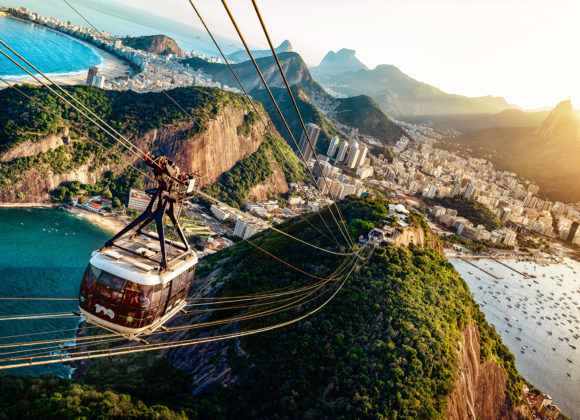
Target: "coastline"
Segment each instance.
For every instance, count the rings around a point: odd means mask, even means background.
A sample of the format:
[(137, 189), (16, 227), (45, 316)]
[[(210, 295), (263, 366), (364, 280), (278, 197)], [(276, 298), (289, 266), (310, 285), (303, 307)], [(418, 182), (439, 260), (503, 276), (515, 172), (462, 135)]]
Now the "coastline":
[[(124, 221), (117, 216), (113, 215), (108, 216), (104, 216), (84, 210), (78, 207), (74, 207), (65, 211), (79, 219), (85, 220), (102, 229), (112, 233), (116, 233), (125, 227), (128, 223)], [(56, 209), (64, 205), (61, 203), (0, 203), (0, 209), (4, 208), (9, 209)]]
[(67, 212), (73, 215), (79, 219), (85, 220), (97, 226), (102, 229), (112, 233), (116, 233), (123, 229), (123, 228), (127, 226), (127, 222), (124, 221), (114, 215), (108, 216), (102, 216), (98, 214), (83, 210), (75, 206), (72, 210), (67, 210)]
[[(100, 72), (108, 82), (119, 77), (129, 76), (134, 72), (130, 64), (117, 56), (104, 49), (100, 48), (96, 45), (46, 26), (40, 25), (45, 29), (69, 38), (86, 46), (92, 50), (100, 57), (101, 61), (98, 67)], [(55, 73), (46, 75), (54, 82), (60, 85), (86, 85), (88, 66), (86, 69), (65, 73)], [(40, 83), (31, 76), (14, 76), (6, 75), (5, 77), (9, 82), (17, 84), (22, 84), (26, 83), (36, 85)], [(37, 24), (9, 15), (2, 16), (13, 19), (28, 24), (35, 25)], [(1, 85), (0, 89), (9, 88), (5, 85)]]

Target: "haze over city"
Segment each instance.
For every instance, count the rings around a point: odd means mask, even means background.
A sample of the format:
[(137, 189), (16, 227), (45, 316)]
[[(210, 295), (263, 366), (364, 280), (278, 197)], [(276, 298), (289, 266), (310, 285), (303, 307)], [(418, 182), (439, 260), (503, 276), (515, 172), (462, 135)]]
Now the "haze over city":
[[(477, 1), (445, 0), (436, 2), (424, 0), (356, 1), (313, 1), (300, 0), (289, 2), (269, 0), (260, 2), (263, 14), (269, 23), (272, 37), (277, 45), (287, 37), (309, 65), (317, 65), (328, 51), (349, 48), (357, 51), (357, 57), (371, 69), (380, 64), (393, 64), (412, 77), (438, 87), (447, 92), (471, 96), (495, 95), (505, 97), (507, 101), (526, 109), (552, 107), (567, 97), (580, 98), (580, 58), (573, 50), (580, 37), (580, 26), (576, 23), (580, 12), (580, 3), (572, 0), (544, 1)], [(186, 1), (171, 1), (172, 7), (162, 7), (155, 0), (121, 0), (127, 4), (198, 26)], [(249, 2), (234, 2), (230, 6), (240, 26), (252, 44), (263, 48), (267, 46)], [(198, 2), (210, 25), (223, 35), (236, 39), (235, 33), (219, 2)]]

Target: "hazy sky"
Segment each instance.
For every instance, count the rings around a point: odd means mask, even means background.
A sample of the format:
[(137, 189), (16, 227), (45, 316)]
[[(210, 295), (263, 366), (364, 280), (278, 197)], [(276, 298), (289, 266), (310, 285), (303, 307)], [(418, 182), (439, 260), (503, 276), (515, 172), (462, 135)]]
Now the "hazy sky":
[[(327, 51), (348, 48), (356, 50), (358, 58), (372, 69), (379, 64), (393, 64), (410, 76), (448, 92), (472, 96), (488, 95), (503, 96), (507, 101), (528, 109), (553, 106), (569, 97), (576, 101), (575, 108), (580, 108), (580, 0), (284, 0), (257, 0), (273, 40), (277, 44), (288, 38), (309, 65), (317, 65)], [(118, 0), (126, 4), (187, 23), (199, 25), (187, 0)], [(250, 0), (229, 0), (229, 5), (251, 45), (263, 48), (267, 46)], [(196, 4), (214, 31), (237, 40), (220, 0), (197, 0)]]

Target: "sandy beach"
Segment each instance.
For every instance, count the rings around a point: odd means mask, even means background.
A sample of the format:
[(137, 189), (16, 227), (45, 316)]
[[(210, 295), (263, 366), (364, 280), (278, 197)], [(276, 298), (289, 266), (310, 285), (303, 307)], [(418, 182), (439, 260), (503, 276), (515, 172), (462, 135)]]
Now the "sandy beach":
[[(100, 48), (93, 44), (47, 27), (44, 28), (57, 33), (63, 36), (68, 37), (87, 46), (95, 51), (102, 59), (102, 63), (98, 65), (99, 71), (105, 78), (108, 82), (118, 77), (129, 76), (134, 72), (128, 63), (115, 55), (105, 50)], [(74, 73), (58, 74), (46, 74), (50, 79), (59, 85), (82, 85), (86, 84), (88, 68)], [(16, 79), (8, 80), (12, 83), (20, 84), (27, 83), (38, 85), (40, 83), (32, 77), (25, 77)], [(9, 87), (5, 84), (0, 84), (0, 90)], [(8, 16), (13, 19), (17, 19), (11, 16)], [(43, 81), (45, 80), (39, 77)]]
[[(100, 72), (108, 82), (118, 77), (129, 76), (132, 71), (129, 65), (121, 59), (110, 53), (101, 49), (97, 49), (98, 53), (103, 57), (103, 63), (98, 66)], [(60, 75), (47, 75), (51, 80), (59, 85), (82, 85), (86, 84), (87, 78), (87, 70), (82, 70), (84, 71)], [(28, 83), (37, 85), (40, 83), (32, 77), (27, 77), (9, 81), (12, 83), (19, 84)], [(3, 84), (0, 85), (0, 89), (9, 87)], [(87, 44), (94, 48), (96, 48), (91, 44)]]
[(0, 208), (54, 208), (58, 206), (60, 204), (46, 203), (0, 203)]
[(86, 220), (98, 226), (103, 229), (113, 233), (116, 233), (123, 229), (127, 224), (126, 222), (114, 215), (108, 216), (104, 216), (83, 210), (77, 207), (75, 207), (69, 212), (79, 218)]

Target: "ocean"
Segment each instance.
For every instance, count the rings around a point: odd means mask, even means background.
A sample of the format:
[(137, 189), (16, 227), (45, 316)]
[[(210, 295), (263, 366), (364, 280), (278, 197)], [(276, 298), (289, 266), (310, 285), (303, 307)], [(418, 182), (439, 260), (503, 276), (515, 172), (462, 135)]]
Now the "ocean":
[[(215, 56), (219, 54), (213, 43), (191, 10), (191, 25), (189, 25), (133, 8), (119, 1), (105, 0), (77, 0), (71, 3), (98, 29), (114, 35), (127, 36), (135, 36), (164, 34), (174, 39), (183, 50), (193, 50), (208, 57)], [(65, 56), (84, 64), (82, 68), (86, 70), (91, 65), (87, 58), (89, 53), (85, 51), (79, 55), (72, 54), (67, 43), (62, 35), (50, 36), (56, 44), (64, 43), (65, 49), (49, 49), (39, 48), (29, 49), (39, 36), (44, 34), (20, 27), (4, 28), (6, 18), (0, 21), (0, 39), (4, 39), (7, 33), (11, 32), (12, 38), (22, 38), (21, 48), (16, 49), (26, 57), (32, 57), (36, 60), (44, 60), (52, 62), (56, 66), (62, 64), (51, 56), (51, 51), (58, 51), (59, 55)], [(26, 6), (31, 12), (35, 12), (45, 17), (53, 17), (87, 27), (87, 22), (80, 17), (61, 0), (4, 0), (1, 6), (12, 7)], [(216, 33), (216, 28), (210, 28), (226, 54), (243, 48), (240, 42), (220, 35)], [(70, 72), (69, 68), (63, 62), (59, 72)], [(0, 62), (0, 75), (10, 74), (3, 71), (3, 58)], [(224, 21), (228, 18), (224, 14)]]
[[(0, 297), (77, 298), (79, 285), (92, 251), (103, 245), (112, 235), (88, 222), (79, 219), (61, 210), (43, 209), (0, 209), (0, 276), (1, 286)], [(75, 317), (44, 319), (10, 320), (2, 319), (13, 315), (59, 313), (78, 310), (77, 300), (56, 301), (11, 300), (0, 300), (0, 358), (15, 357), (29, 353), (8, 353), (24, 349), (2, 348), (2, 344), (39, 340), (74, 338), (79, 318)], [(0, 373), (39, 375), (40, 374), (52, 374), (67, 377), (71, 372), (71, 368), (56, 364), (4, 371)], [(40, 334), (45, 331), (68, 330), (60, 333)], [(5, 338), (24, 334), (37, 334), (20, 337)], [(46, 351), (53, 351), (57, 349), (50, 348)]]
[[(96, 48), (92, 47), (39, 25), (32, 24), (9, 18), (0, 16), (0, 38), (15, 50), (22, 55), (43, 72), (52, 76), (82, 72), (86, 73), (88, 67), (101, 64), (104, 60)], [(0, 75), (6, 79), (13, 80), (27, 76), (25, 72), (3, 56), (0, 56)], [(3, 46), (2, 50), (10, 54)], [(17, 57), (12, 57), (18, 61)]]
[(575, 419), (580, 419), (580, 263), (567, 259), (563, 263), (544, 266), (530, 262), (522, 262), (507, 260), (502, 262), (521, 273), (526, 273), (531, 276), (527, 279), (513, 270), (493, 260), (482, 259), (469, 261), (495, 276), (504, 278), (498, 279), (461, 260), (453, 259), (452, 263), (468, 284), (476, 302), (480, 305), (489, 323), (494, 325), (502, 340), (514, 354), (518, 371), (530, 382), (553, 398), (555, 404), (567, 415)]

